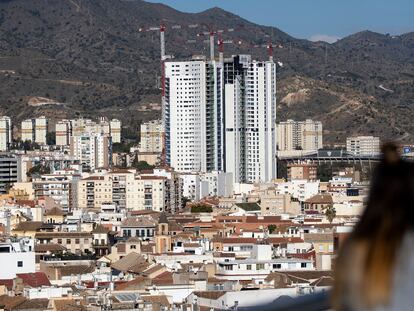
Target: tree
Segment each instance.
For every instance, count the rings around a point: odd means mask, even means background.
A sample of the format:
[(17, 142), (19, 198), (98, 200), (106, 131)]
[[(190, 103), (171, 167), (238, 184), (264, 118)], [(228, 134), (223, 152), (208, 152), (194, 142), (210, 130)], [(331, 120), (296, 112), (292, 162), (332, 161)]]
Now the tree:
[(191, 213), (211, 213), (213, 211), (212, 207), (204, 204), (196, 204), (192, 206), (191, 207)]
[(27, 175), (28, 177), (39, 176), (43, 174), (50, 174), (51, 171), (49, 166), (44, 165), (40, 164), (38, 164), (29, 169), (29, 170), (27, 173)]
[(150, 170), (154, 168), (154, 166), (150, 165), (145, 161), (138, 161), (136, 157), (132, 164), (132, 166), (140, 171), (143, 170)]
[(331, 204), (325, 211), (325, 215), (329, 222), (332, 223), (336, 216), (336, 210)]
[(270, 235), (271, 234), (277, 229), (277, 226), (273, 224), (269, 224), (267, 228)]
[(52, 145), (56, 145), (56, 133), (54, 132), (48, 132), (46, 135), (46, 139), (47, 145), (52, 146)]

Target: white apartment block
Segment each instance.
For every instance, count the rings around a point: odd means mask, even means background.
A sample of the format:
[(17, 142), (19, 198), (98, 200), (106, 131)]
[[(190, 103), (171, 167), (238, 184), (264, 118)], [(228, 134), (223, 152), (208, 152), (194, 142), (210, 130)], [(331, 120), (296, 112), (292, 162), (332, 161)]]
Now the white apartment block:
[(194, 60), (193, 61), (165, 62), (166, 90), (166, 100), (163, 111), (166, 140), (166, 160), (169, 165), (179, 172), (203, 172), (221, 169), (223, 160), (222, 155), (222, 98), (221, 94), (222, 84), (222, 65), (214, 61)]
[(48, 119), (47, 121), (46, 117), (42, 116), (43, 117), (37, 118), (35, 120), (35, 142), (41, 145), (46, 145), (47, 143), (48, 123)]
[(121, 123), (118, 119), (114, 119), (108, 122), (104, 117), (100, 119), (99, 124), (89, 119), (79, 118), (81, 119), (66, 120), (62, 120), (56, 123), (56, 145), (61, 146), (70, 146), (71, 136), (77, 136), (85, 134), (98, 134), (107, 135), (112, 137), (112, 142), (121, 142)]
[(72, 125), (70, 121), (71, 120), (61, 120), (56, 123), (55, 127), (56, 141), (56, 145), (59, 146), (68, 146), (70, 145), (70, 141), (72, 130)]
[(10, 117), (4, 116), (3, 115), (0, 119), (0, 151), (5, 151), (9, 150), (10, 145), (12, 142), (12, 123)]
[(70, 154), (80, 160), (80, 161), (84, 170), (93, 170), (99, 168), (108, 168), (111, 166), (112, 152), (112, 144), (111, 137), (106, 134), (96, 134), (92, 133), (88, 134), (85, 133), (80, 135), (72, 136), (70, 142)]
[(248, 55), (240, 55), (225, 63), (225, 70), (224, 74), (225, 84), (225, 171), (233, 173), (234, 181), (240, 183), (266, 182), (276, 178), (276, 100), (276, 64), (271, 60), (263, 62), (257, 61), (252, 61)]
[(122, 125), (120, 120), (116, 119), (112, 119), (110, 122), (110, 134), (112, 138), (112, 143), (121, 143), (121, 129)]
[(376, 156), (380, 154), (380, 141), (379, 137), (369, 136), (357, 136), (355, 137), (348, 137), (346, 143), (346, 148), (347, 152), (357, 156)]
[(191, 200), (197, 201), (206, 197), (230, 197), (233, 193), (233, 177), (232, 173), (227, 173), (220, 171), (213, 171), (206, 173), (202, 173), (180, 174), (180, 178), (182, 181), (183, 196)]
[(35, 132), (34, 130), (35, 126), (34, 122), (35, 123), (33, 119), (28, 119), (21, 122), (21, 137), (22, 141), (28, 141), (35, 142)]
[(76, 195), (76, 208), (81, 209), (100, 209), (108, 204), (114, 204), (122, 210), (152, 210), (160, 212), (165, 211), (174, 211), (179, 209), (181, 204), (181, 191), (171, 186), (173, 180), (165, 176), (158, 176), (155, 174), (137, 175), (132, 171), (121, 171), (123, 172), (114, 171), (101, 176), (91, 176), (77, 182)]
[(277, 125), (278, 147), (278, 151), (291, 151), (296, 150), (311, 151), (315, 151), (323, 148), (323, 132), (322, 123), (319, 121), (315, 121), (308, 119), (304, 121), (299, 121), (289, 120), (281, 122)]
[(163, 109), (166, 143), (166, 159), (168, 164), (179, 172), (187, 173), (221, 171), (232, 173), (235, 182), (251, 182), (269, 181), (276, 177), (276, 133), (275, 129), (276, 111), (276, 64), (272, 61), (251, 61), (250, 56), (236, 56), (224, 63), (213, 61), (198, 60), (166, 63), (166, 94)]
[(145, 153), (161, 153), (163, 149), (163, 128), (161, 120), (153, 120), (148, 122), (142, 123), (140, 127), (140, 138), (139, 151)]
[(48, 122), (47, 118), (43, 116), (35, 119), (29, 119), (22, 121), (21, 126), (21, 135), (22, 141), (31, 141), (37, 143), (41, 145), (47, 145)]
[(17, 242), (8, 242), (0, 243), (0, 260), (2, 268), (0, 270), (0, 279), (14, 279), (18, 273), (32, 273), (36, 272), (35, 258), (34, 245), (34, 240), (26, 238), (22, 238)]
[(65, 213), (71, 211), (71, 193), (73, 193), (76, 182), (81, 177), (79, 173), (73, 170), (72, 171), (66, 170), (56, 171), (52, 174), (46, 174), (39, 176), (41, 177), (35, 178), (32, 183), (36, 200), (45, 196), (53, 198), (60, 206)]
[(284, 182), (276, 183), (277, 193), (278, 194), (290, 195), (297, 200), (302, 202), (306, 200), (319, 193), (319, 189), (320, 181), (297, 180), (293, 180), (288, 182)]

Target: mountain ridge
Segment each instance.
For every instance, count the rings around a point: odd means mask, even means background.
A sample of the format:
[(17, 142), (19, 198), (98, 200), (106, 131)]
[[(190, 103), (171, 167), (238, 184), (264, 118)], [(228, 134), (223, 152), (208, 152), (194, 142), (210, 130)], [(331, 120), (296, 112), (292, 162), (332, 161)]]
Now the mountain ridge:
[[(164, 23), (168, 26), (179, 24), (187, 25), (196, 23), (201, 26), (196, 29), (185, 28), (166, 32), (166, 44), (167, 54), (174, 54), (176, 59), (183, 59), (195, 54), (208, 55), (209, 50), (202, 37), (197, 37), (197, 33), (213, 29), (234, 28), (234, 32), (228, 34), (224, 33), (223, 38), (241, 42), (241, 44), (225, 46), (225, 54), (248, 53), (259, 59), (267, 59), (267, 50), (263, 47), (255, 49), (254, 45), (265, 45), (270, 41), (280, 47), (274, 49), (274, 59), (283, 63), (278, 73), (278, 96), (279, 100), (300, 90), (300, 84), (294, 83), (296, 76), (311, 89), (305, 103), (287, 106), (278, 101), (278, 121), (288, 117), (304, 118), (303, 111), (307, 111), (306, 117), (325, 119), (326, 142), (333, 144), (343, 143), (347, 134), (368, 134), (379, 135), (385, 139), (399, 139), (407, 142), (412, 140), (414, 127), (409, 120), (413, 118), (414, 94), (414, 31), (399, 36), (373, 35), (369, 32), (362, 32), (343, 38), (332, 44), (297, 39), (275, 27), (258, 25), (217, 7), (196, 13), (184, 13), (162, 4), (151, 3), (143, 1), (99, 0), (9, 0), (0, 2), (0, 113), (12, 116), (17, 122), (32, 116), (45, 115), (53, 119), (78, 116), (93, 117), (100, 115), (120, 118), (126, 126), (125, 136), (136, 139), (140, 122), (161, 116), (158, 106), (160, 101), (159, 36), (154, 32), (138, 32), (139, 27), (155, 26)], [(345, 111), (337, 123), (330, 122), (323, 114), (341, 107), (347, 101), (361, 101), (358, 109)], [(65, 105), (29, 106), (30, 99), (37, 97), (48, 98)], [(380, 120), (374, 122), (376, 115)], [(195, 40), (195, 44), (186, 41)]]

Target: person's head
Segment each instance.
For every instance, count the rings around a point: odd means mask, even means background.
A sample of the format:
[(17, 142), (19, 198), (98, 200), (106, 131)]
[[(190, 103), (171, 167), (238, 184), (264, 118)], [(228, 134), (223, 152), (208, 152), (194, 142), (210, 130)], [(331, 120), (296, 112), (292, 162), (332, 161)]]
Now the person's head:
[(369, 195), (365, 209), (359, 222), (355, 227), (342, 252), (340, 252), (337, 263), (336, 286), (334, 293), (334, 300), (339, 301), (338, 296), (342, 295), (344, 273), (343, 268), (343, 262), (352, 259), (353, 255), (351, 249), (355, 250), (355, 246), (363, 251), (364, 265), (362, 270), (365, 275), (361, 275), (361, 285), (360, 291), (362, 301), (368, 308), (376, 305), (386, 304), (389, 300), (392, 282), (394, 264), (402, 241), (407, 231), (414, 229), (414, 173), (413, 164), (401, 159), (397, 146), (392, 143), (386, 143), (382, 148), (383, 156), (381, 161), (375, 169), (371, 181)]

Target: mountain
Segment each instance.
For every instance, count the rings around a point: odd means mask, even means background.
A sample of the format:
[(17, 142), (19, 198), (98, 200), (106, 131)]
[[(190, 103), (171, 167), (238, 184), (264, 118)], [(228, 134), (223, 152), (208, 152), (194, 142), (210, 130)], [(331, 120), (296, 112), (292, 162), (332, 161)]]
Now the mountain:
[[(234, 28), (234, 32), (223, 34), (223, 39), (233, 39), (241, 44), (225, 46), (225, 54), (248, 53), (263, 60), (266, 56), (265, 48), (260, 46), (272, 41), (280, 47), (274, 50), (275, 59), (283, 63), (278, 74), (278, 119), (295, 118), (314, 118), (324, 122), (326, 142), (334, 144), (344, 142), (346, 136), (353, 134), (379, 135), (385, 139), (397, 139), (407, 142), (412, 141), (414, 133), (413, 115), (414, 97), (414, 33), (392, 36), (365, 31), (347, 37), (332, 44), (296, 39), (276, 28), (257, 25), (219, 8), (214, 8), (198, 13), (183, 13), (164, 5), (135, 0), (0, 0), (0, 113), (12, 116), (17, 121), (32, 116), (46, 115), (52, 119), (77, 116), (94, 117), (101, 115), (120, 118), (127, 127), (125, 136), (136, 139), (140, 122), (160, 116), (159, 63), (159, 38), (156, 32), (139, 32), (138, 28), (158, 25), (162, 22), (169, 26), (199, 24), (198, 28), (185, 27), (166, 32), (166, 50), (177, 59), (186, 58), (194, 54), (208, 54), (208, 46), (196, 34), (210, 29)], [(187, 41), (196, 39), (196, 44)]]

